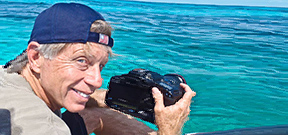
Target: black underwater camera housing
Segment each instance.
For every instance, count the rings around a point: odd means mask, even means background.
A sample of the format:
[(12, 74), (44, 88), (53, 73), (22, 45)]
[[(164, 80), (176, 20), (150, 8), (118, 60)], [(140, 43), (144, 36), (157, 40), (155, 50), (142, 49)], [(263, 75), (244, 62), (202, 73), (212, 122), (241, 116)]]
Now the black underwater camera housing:
[(174, 104), (182, 97), (185, 92), (181, 86), (180, 88), (180, 83), (187, 83), (182, 76), (177, 74), (167, 74), (163, 76), (157, 73), (148, 70), (140, 69), (135, 69), (126, 74), (124, 74), (119, 76), (115, 76), (111, 77), (108, 88), (110, 90), (107, 92), (105, 101), (107, 105), (111, 108), (118, 110), (125, 113), (149, 122), (154, 123), (155, 118), (154, 115), (154, 105), (155, 107), (154, 99), (152, 95), (152, 87), (156, 87), (162, 92), (164, 100), (164, 105), (167, 106)]

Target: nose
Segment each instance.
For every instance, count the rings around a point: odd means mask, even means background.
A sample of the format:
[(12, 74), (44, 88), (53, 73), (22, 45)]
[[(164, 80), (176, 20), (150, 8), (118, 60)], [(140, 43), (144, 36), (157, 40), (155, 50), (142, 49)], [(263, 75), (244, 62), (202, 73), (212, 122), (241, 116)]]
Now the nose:
[(84, 80), (87, 84), (95, 88), (96, 89), (100, 88), (102, 86), (102, 82), (103, 80), (101, 76), (101, 74), (100, 67), (98, 66), (92, 66), (94, 67), (89, 67), (91, 68), (86, 71), (87, 72), (85, 77)]

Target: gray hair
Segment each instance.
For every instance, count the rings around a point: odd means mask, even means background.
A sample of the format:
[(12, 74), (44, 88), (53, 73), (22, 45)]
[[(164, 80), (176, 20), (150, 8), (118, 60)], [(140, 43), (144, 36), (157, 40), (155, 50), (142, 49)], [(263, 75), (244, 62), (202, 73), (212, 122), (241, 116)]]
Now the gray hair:
[[(51, 44), (40, 44), (40, 45), (37, 49), (43, 56), (45, 58), (53, 60), (59, 53), (62, 50), (67, 46), (74, 44), (72, 43), (55, 43)], [(27, 51), (25, 50), (13, 60), (11, 60), (5, 64), (4, 69), (6, 69), (6, 72), (11, 73), (20, 73), (25, 66), (26, 66), (29, 61), (28, 62)], [(113, 30), (110, 24), (102, 20), (96, 20), (91, 26), (90, 31), (92, 32), (101, 33), (106, 35), (111, 36), (112, 30)], [(105, 46), (106, 49), (109, 54), (110, 58), (111, 57), (115, 55), (112, 51), (111, 47), (107, 46)], [(92, 44), (89, 42), (88, 42), (85, 44), (89, 46)]]

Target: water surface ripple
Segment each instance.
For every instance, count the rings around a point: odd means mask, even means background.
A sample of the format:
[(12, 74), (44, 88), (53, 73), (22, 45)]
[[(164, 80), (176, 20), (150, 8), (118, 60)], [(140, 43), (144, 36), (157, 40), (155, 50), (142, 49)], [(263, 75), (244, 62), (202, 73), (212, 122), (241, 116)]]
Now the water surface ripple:
[[(288, 8), (220, 6), (178, 4), (166, 4), (109, 0), (105, 2), (87, 0), (81, 2), (89, 5), (103, 14), (104, 18), (112, 24), (115, 29), (113, 35), (115, 42), (114, 52), (121, 55), (110, 60), (103, 72), (103, 88), (106, 88), (111, 75), (123, 74), (134, 68), (144, 68), (164, 74), (169, 73), (175, 73), (182, 74), (186, 79), (189, 85), (197, 92), (197, 96), (193, 100), (189, 121), (184, 125), (183, 133), (196, 132), (203, 132), (239, 128), (287, 124), (288, 108), (288, 39)], [(43, 2), (30, 0), (29, 2), (20, 1), (0, 1), (0, 27), (1, 31), (0, 50), (0, 63), (4, 64), (25, 49), (34, 20), (38, 13), (51, 5), (55, 1)]]

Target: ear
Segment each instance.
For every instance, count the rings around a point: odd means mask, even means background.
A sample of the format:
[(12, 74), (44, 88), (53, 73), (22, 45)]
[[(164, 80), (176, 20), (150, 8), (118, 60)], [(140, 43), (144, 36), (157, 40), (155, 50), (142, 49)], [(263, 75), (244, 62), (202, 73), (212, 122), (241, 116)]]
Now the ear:
[(29, 61), (30, 67), (34, 72), (39, 73), (40, 73), (40, 68), (42, 64), (44, 59), (42, 55), (41, 56), (39, 50), (38, 52), (39, 45), (40, 47), (39, 43), (33, 41), (31, 42), (30, 42), (27, 48), (27, 56)]

